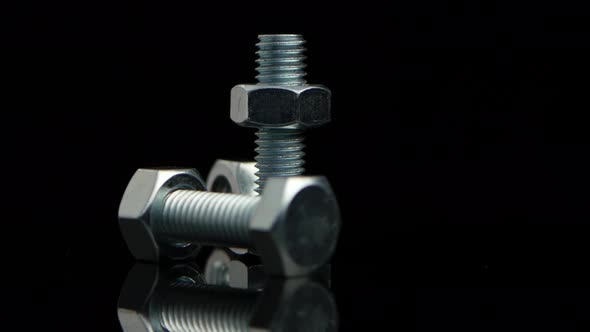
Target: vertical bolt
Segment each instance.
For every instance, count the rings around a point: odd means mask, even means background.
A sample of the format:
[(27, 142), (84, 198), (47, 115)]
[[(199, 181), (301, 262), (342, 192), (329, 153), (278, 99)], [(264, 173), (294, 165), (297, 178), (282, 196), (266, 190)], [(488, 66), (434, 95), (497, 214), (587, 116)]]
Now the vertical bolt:
[[(303, 133), (301, 129), (297, 129), (281, 127), (274, 128), (270, 127), (260, 127), (257, 132), (256, 165), (258, 178), (256, 182), (258, 186), (256, 190), (259, 194), (263, 191), (267, 178), (274, 177), (296, 176), (304, 173), (304, 155)], [(304, 77), (306, 76), (304, 59), (305, 41), (301, 35), (293, 34), (274, 34), (270, 35), (260, 35), (258, 44), (257, 75), (258, 84), (282, 86), (301, 86), (306, 84)]]

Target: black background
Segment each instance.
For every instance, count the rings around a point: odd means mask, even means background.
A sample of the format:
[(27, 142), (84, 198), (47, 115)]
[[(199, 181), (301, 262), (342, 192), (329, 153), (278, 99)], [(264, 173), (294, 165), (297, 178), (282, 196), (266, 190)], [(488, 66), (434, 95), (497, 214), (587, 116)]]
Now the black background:
[(137, 168), (153, 166), (192, 166), (205, 175), (216, 158), (252, 159), (254, 132), (234, 125), (229, 118), (229, 91), (234, 84), (254, 82), (255, 42), (258, 33), (302, 33), (308, 41), (308, 82), (327, 85), (333, 92), (333, 123), (308, 133), (307, 173), (327, 175), (339, 197), (343, 216), (343, 231), (333, 265), (333, 289), (340, 308), (342, 331), (413, 330), (496, 330), (517, 329), (588, 330), (588, 267), (588, 153), (587, 90), (589, 54), (586, 11), (565, 3), (500, 3), (428, 1), (399, 4), (290, 2), (203, 3), (196, 1), (66, 2), (21, 3), (2, 20), (3, 123), (5, 194), (9, 197), (3, 230), (7, 271), (16, 280), (4, 283), (9, 305), (26, 324), (25, 330), (117, 331), (116, 302), (120, 286), (133, 261), (118, 230), (116, 209), (127, 182)]

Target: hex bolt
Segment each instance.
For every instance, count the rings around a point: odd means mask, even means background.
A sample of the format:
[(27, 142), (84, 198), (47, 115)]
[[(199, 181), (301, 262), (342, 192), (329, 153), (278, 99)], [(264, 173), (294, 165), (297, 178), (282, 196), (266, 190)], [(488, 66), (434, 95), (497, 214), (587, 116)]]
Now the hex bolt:
[(303, 129), (319, 125), (330, 121), (330, 91), (324, 87), (307, 85), (305, 78), (305, 41), (301, 35), (293, 34), (273, 34), (271, 35), (259, 35), (257, 67), (257, 88), (247, 85), (238, 85), (232, 91), (232, 105), (231, 110), (232, 120), (240, 125), (258, 128), (257, 137), (256, 159), (258, 194), (263, 191), (268, 178), (295, 176), (304, 174)]
[(338, 206), (328, 182), (322, 177), (269, 178), (264, 196), (251, 196), (226, 193), (213, 193), (195, 189), (195, 183), (203, 183), (195, 170), (173, 170), (139, 169), (132, 178), (123, 196), (119, 211), (121, 229), (131, 251), (140, 260), (158, 261), (166, 252), (157, 250), (162, 246), (181, 248), (196, 244), (237, 247), (252, 249), (259, 253), (266, 272), (273, 275), (292, 276), (307, 275), (324, 265), (334, 252), (340, 227), (340, 216)]

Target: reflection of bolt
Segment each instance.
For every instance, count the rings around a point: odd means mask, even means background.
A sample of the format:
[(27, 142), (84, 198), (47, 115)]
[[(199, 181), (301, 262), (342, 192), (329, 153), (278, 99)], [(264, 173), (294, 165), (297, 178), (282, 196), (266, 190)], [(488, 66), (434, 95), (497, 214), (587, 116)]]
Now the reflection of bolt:
[(239, 291), (231, 288), (202, 285), (198, 285), (176, 282), (157, 292), (152, 299), (151, 304), (150, 315), (156, 317), (164, 331), (248, 331), (250, 319), (253, 315), (259, 294), (254, 291), (243, 290)]
[[(255, 256), (250, 255), (245, 256), (241, 254), (237, 254), (230, 249), (215, 248), (207, 259), (204, 269), (204, 277), (206, 282), (210, 284), (246, 289), (261, 289), (268, 277), (264, 272), (262, 266)], [(329, 263), (308, 276), (328, 287), (330, 287), (331, 281), (331, 267)]]
[(267, 272), (274, 275), (295, 276), (306, 275), (324, 265), (334, 252), (340, 226), (340, 219), (338, 206), (328, 182), (322, 177), (271, 178), (263, 196), (251, 196), (222, 193), (212, 193), (199, 190), (196, 184), (202, 182), (197, 173), (191, 170), (173, 170), (139, 169), (132, 178), (124, 194), (119, 211), (121, 229), (132, 251), (138, 259), (158, 261), (157, 244), (166, 244), (170, 247), (176, 243), (216, 245), (255, 249), (260, 256)]
[(157, 266), (138, 264), (131, 271), (123, 287), (119, 301), (119, 319), (125, 332), (190, 332), (213, 331), (217, 332), (230, 331), (282, 331), (286, 328), (295, 331), (337, 331), (337, 310), (331, 294), (328, 290), (316, 283), (307, 279), (283, 280), (272, 280), (266, 283), (263, 292), (199, 284), (195, 282), (186, 282), (177, 277), (169, 279), (164, 276)]

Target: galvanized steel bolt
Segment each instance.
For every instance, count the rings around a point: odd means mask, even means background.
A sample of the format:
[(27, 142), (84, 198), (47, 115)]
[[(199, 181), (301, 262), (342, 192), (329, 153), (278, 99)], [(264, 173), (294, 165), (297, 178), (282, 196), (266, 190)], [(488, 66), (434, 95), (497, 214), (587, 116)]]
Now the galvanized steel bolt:
[(257, 74), (258, 85), (238, 85), (232, 89), (231, 110), (231, 119), (240, 125), (258, 128), (256, 142), (258, 146), (256, 158), (258, 193), (262, 192), (268, 178), (295, 176), (304, 174), (303, 129), (320, 125), (330, 121), (330, 91), (323, 86), (307, 85), (305, 78), (305, 41), (301, 35), (291, 34), (279, 34), (275, 35), (260, 35), (258, 45)]
[(251, 248), (259, 253), (267, 273), (286, 276), (297, 276), (309, 274), (326, 263), (334, 252), (340, 227), (340, 218), (338, 206), (328, 182), (322, 177), (270, 178), (263, 196), (251, 196), (223, 193), (203, 192), (202, 180), (196, 171), (188, 169), (139, 169), (131, 180), (124, 194), (119, 211), (120, 227), (131, 251), (140, 260), (157, 261), (163, 256), (178, 258), (174, 250), (181, 251), (196, 244)]

